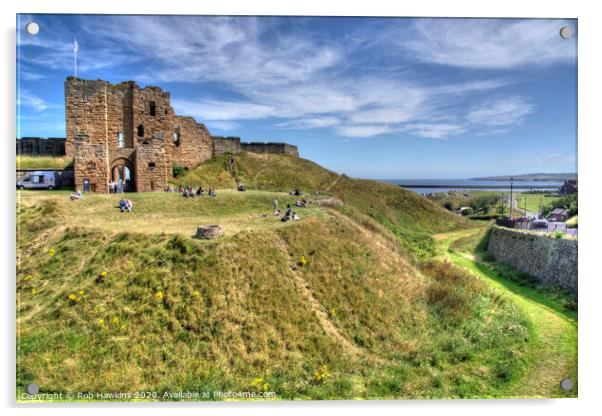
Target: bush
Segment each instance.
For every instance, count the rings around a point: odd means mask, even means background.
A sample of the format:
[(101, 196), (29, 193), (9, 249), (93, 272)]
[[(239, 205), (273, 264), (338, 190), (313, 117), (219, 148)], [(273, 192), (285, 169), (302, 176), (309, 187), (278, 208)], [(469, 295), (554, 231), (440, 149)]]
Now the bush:
[(172, 173), (173, 177), (177, 177), (183, 175), (186, 171), (186, 170), (183, 166), (177, 165), (173, 165), (172, 169)]
[(454, 210), (454, 206), (453, 203), (448, 201), (449, 202), (447, 202), (443, 205), (447, 210), (452, 211)]

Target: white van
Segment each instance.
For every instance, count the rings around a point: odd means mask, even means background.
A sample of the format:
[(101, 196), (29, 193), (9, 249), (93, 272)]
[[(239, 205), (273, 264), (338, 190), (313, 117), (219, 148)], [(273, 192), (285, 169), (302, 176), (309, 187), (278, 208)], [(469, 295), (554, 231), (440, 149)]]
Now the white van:
[(22, 176), (21, 180), (17, 181), (17, 188), (22, 189), (47, 189), (51, 190), (55, 188), (56, 185), (55, 180), (55, 171), (33, 171), (27, 173)]

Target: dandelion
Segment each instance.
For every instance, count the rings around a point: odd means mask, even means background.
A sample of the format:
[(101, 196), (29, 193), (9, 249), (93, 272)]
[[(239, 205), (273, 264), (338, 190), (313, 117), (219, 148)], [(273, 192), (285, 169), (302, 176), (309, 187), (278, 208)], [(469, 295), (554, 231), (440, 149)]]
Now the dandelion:
[(267, 392), (269, 387), (269, 383), (265, 383), (264, 382), (263, 387), (264, 392)]
[(48, 250), (48, 254), (51, 258), (52, 257), (56, 254), (56, 250), (54, 248), (50, 248), (49, 252)]
[(77, 297), (74, 293), (70, 293), (68, 296), (68, 299), (73, 302), (77, 302)]
[(106, 276), (107, 278), (107, 273), (108, 275), (107, 271), (103, 271), (100, 273), (101, 277), (105, 278)]
[(251, 386), (256, 389), (259, 389), (264, 383), (264, 381), (262, 377), (257, 377), (251, 381)]
[(119, 319), (117, 316), (113, 317), (112, 322), (112, 323), (116, 325), (119, 324)]
[(164, 296), (163, 297), (163, 292), (160, 290), (158, 290), (155, 295), (155, 296), (158, 300), (162, 300)]
[(32, 288), (31, 290), (31, 294), (34, 295), (38, 294), (37, 293), (37, 289), (36, 288)]
[(120, 327), (120, 331), (123, 332), (125, 332), (126, 328), (126, 325), (124, 324), (123, 323)]
[(199, 299), (201, 298), (201, 295), (199, 291), (197, 290), (192, 293), (192, 295), (193, 297)]
[(301, 256), (299, 262), (299, 263), (301, 266), (305, 266), (308, 262), (305, 256)]
[(98, 323), (100, 326), (104, 326), (105, 324), (105, 320), (101, 318), (99, 320), (98, 318)]
[(26, 275), (23, 280), (27, 281), (32, 279), (34, 277), (30, 274), (28, 275)]
[(84, 295), (84, 291), (80, 289), (78, 292), (79, 295), (82, 296)]

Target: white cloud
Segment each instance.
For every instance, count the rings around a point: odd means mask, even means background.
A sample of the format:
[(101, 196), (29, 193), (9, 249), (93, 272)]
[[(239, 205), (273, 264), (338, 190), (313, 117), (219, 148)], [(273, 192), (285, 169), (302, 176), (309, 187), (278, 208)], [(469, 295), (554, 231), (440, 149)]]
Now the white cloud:
[(249, 102), (231, 101), (209, 100), (205, 99), (197, 102), (184, 100), (172, 100), (172, 104), (178, 114), (197, 117), (201, 120), (229, 120), (258, 119), (267, 117), (274, 114), (274, 109), (269, 106)]
[(534, 105), (526, 98), (518, 96), (511, 96), (484, 103), (471, 109), (467, 116), (469, 122), (490, 126), (509, 126), (521, 123), (527, 115), (534, 112)]
[(409, 30), (405, 30), (398, 37), (400, 46), (420, 61), (450, 66), (489, 69), (511, 69), (529, 66), (547, 66), (563, 62), (574, 63), (576, 59), (576, 39), (562, 39), (559, 34), (560, 27), (573, 24), (572, 22), (549, 19), (417, 19)]
[(218, 121), (210, 120), (206, 122), (206, 124), (210, 129), (214, 129), (224, 131), (231, 131), (236, 129), (240, 126), (239, 123), (230, 121)]
[(43, 111), (49, 108), (49, 104), (46, 101), (25, 89), (20, 89), (18, 92), (17, 102), (17, 106), (22, 106), (31, 108), (37, 111)]
[(396, 130), (388, 126), (384, 125), (344, 125), (336, 128), (336, 131), (341, 135), (346, 137), (361, 138), (365, 138), (392, 132)]
[(466, 132), (466, 127), (456, 124), (446, 124), (426, 123), (424, 124), (411, 124), (407, 126), (407, 130), (414, 134), (418, 136), (427, 138), (440, 139), (448, 137), (453, 135), (457, 135)]
[[(99, 16), (86, 18), (81, 32), (79, 59), (82, 76), (96, 77), (95, 71), (111, 67), (113, 78), (125, 71), (127, 78), (154, 84), (165, 82), (210, 83), (236, 93), (241, 99), (216, 99), (201, 95), (197, 100), (193, 95), (171, 101), (178, 114), (193, 116), (215, 129), (230, 130), (238, 128), (236, 121), (278, 118), (274, 126), (280, 128), (328, 128), (345, 137), (368, 137), (397, 132), (437, 139), (460, 134), (480, 126), (496, 127), (499, 131), (521, 122), (534, 108), (526, 98), (510, 97), (466, 110), (466, 100), (478, 101), (483, 94), (506, 87), (514, 82), (507, 78), (435, 83), (418, 75), (375, 66), (372, 71), (355, 68), (358, 52), (375, 45), (364, 42), (349, 42), (320, 38), (304, 30), (280, 30), (271, 18), (239, 17), (130, 16)], [(401, 46), (398, 51), (409, 51), (421, 61), (473, 68), (513, 68), (530, 64), (548, 64), (565, 61), (572, 55), (572, 41), (551, 38), (550, 32), (559, 21), (517, 21), (438, 19), (420, 20), (392, 36), (390, 25), (365, 34), (376, 42), (388, 41), (387, 53), (395, 53), (392, 47)], [(63, 27), (44, 26), (56, 36), (27, 37), (24, 44), (35, 49), (21, 54), (24, 62), (71, 71), (73, 34)]]

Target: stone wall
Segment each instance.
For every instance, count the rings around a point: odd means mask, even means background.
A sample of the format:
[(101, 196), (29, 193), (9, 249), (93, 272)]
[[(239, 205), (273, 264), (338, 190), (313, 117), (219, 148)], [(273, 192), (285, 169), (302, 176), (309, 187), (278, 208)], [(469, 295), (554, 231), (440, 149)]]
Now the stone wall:
[(169, 153), (165, 151), (164, 137), (160, 134), (156, 134), (156, 136), (138, 146), (135, 155), (135, 188), (137, 192), (148, 192), (163, 191), (167, 185), (167, 181), (171, 175), (171, 159)]
[(272, 143), (253, 142), (249, 143), (241, 143), (241, 147), (243, 151), (259, 153), (285, 154), (298, 157), (299, 156), (298, 149), (296, 146), (284, 143)]
[(570, 239), (557, 239), (544, 234), (520, 230), (510, 229), (498, 226), (494, 227), (489, 240), (488, 251), (497, 260), (521, 272), (527, 273), (544, 283), (559, 285), (576, 292), (578, 288), (578, 241)]
[(214, 157), (229, 153), (237, 153), (241, 152), (241, 141), (240, 137), (231, 137), (213, 136), (212, 139), (213, 152), (212, 153)]
[(213, 156), (220, 156), (227, 153), (236, 153), (244, 151), (248, 152), (259, 153), (285, 154), (297, 157), (299, 156), (298, 149), (296, 146), (285, 143), (280, 143), (270, 142), (266, 143), (262, 142), (253, 142), (249, 143), (241, 142), (240, 137), (229, 137), (213, 136)]
[(65, 156), (65, 138), (51, 138), (29, 137), (16, 138), (16, 151), (17, 155), (56, 156)]
[(212, 147), (212, 138), (205, 125), (196, 122), (195, 118), (187, 117), (175, 116), (175, 128), (172, 134), (172, 158), (174, 165), (182, 166), (188, 169), (192, 169), (200, 163), (211, 158), (213, 150)]

